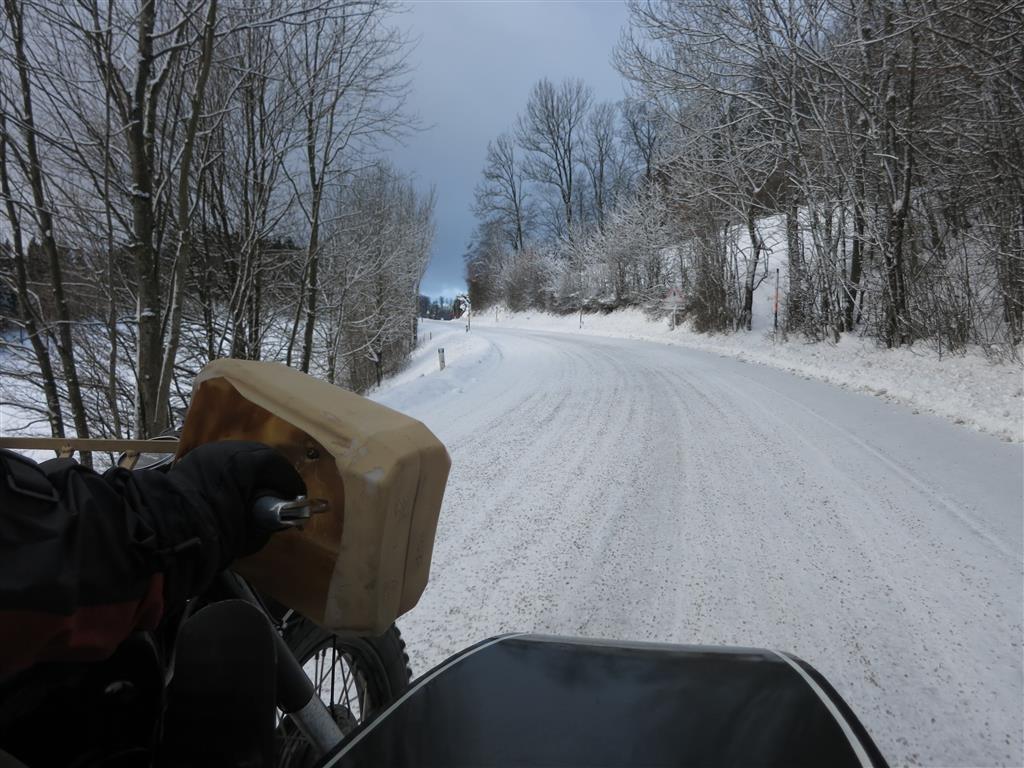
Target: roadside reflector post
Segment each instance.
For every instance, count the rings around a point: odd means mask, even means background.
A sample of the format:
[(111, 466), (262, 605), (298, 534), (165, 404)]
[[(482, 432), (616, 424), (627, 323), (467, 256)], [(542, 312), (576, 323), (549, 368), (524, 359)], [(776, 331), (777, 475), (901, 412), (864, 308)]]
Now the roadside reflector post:
[(773, 344), (775, 343), (778, 329), (779, 292), (779, 267), (776, 270), (776, 280), (773, 311)]
[(444, 371), (445, 367), (445, 357), (444, 348), (438, 348), (439, 364), (440, 370)]

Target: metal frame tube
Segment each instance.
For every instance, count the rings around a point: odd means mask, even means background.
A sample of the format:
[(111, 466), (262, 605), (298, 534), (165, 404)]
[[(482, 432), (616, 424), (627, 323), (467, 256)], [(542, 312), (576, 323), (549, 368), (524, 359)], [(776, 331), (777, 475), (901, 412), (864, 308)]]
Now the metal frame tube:
[[(282, 636), (276, 630), (274, 634), (277, 651), (277, 664), (276, 675), (278, 708), (292, 718), (299, 730), (315, 748), (321, 756), (344, 740), (344, 735), (328, 708), (317, 694), (312, 682)], [(230, 594), (263, 609), (262, 604), (244, 581), (235, 575), (225, 572), (220, 582)]]

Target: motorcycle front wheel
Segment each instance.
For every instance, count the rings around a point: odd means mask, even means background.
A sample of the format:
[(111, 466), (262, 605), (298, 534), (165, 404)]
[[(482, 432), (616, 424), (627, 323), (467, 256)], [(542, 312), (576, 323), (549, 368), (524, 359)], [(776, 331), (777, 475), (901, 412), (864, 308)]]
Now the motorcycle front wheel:
[[(321, 628), (304, 617), (294, 614), (283, 620), (283, 637), (313, 683), (316, 691), (345, 735), (386, 707), (408, 688), (411, 672), (404, 642), (397, 627), (393, 625), (380, 637), (361, 637), (339, 636)], [(278, 768), (306, 767), (317, 764), (318, 755), (287, 715), (280, 719), (277, 734)]]

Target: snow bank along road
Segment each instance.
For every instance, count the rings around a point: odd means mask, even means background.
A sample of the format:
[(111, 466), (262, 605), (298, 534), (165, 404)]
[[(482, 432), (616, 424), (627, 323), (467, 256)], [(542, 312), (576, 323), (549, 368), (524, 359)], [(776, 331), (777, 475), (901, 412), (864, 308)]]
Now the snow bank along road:
[[(430, 583), (418, 607), (401, 621), (417, 673), (477, 639), (514, 630), (609, 638), (767, 647), (795, 652), (821, 670), (850, 703), (893, 765), (1022, 765), (1022, 495), (1024, 448), (883, 401), (767, 368), (692, 351), (641, 342), (488, 328), (465, 333), (460, 324), (425, 324), (434, 337), (411, 368), (375, 398), (423, 421), (448, 445), (454, 463), (439, 527)], [(446, 345), (447, 371), (437, 372), (438, 345)]]

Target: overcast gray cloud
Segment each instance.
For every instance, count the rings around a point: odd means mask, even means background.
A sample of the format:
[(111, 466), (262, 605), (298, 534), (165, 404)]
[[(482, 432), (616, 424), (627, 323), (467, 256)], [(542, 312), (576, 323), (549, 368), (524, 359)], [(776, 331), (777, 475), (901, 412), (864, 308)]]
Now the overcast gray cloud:
[(451, 294), (464, 288), (462, 257), (475, 223), (469, 210), (489, 140), (513, 126), (517, 114), (523, 109), (532, 83), (545, 76), (556, 82), (564, 77), (580, 77), (593, 88), (596, 100), (617, 100), (623, 96), (623, 81), (610, 63), (612, 50), (629, 16), (625, 4), (617, 0), (606, 2), (414, 2), (401, 22), (420, 41), (410, 60), (414, 68), (411, 109), (417, 112), (428, 129), (412, 137), (392, 155), (397, 167), (414, 173), (420, 186), (436, 185), (438, 230), (431, 262), (421, 288), (425, 294)]

